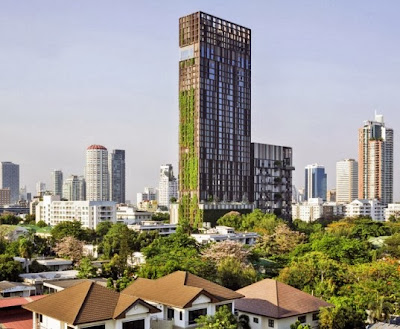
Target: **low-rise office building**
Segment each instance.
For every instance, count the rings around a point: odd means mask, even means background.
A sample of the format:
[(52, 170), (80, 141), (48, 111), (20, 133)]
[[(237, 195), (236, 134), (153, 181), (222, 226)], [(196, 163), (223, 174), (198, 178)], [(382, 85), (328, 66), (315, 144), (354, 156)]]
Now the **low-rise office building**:
[(149, 232), (156, 231), (162, 236), (167, 236), (172, 234), (176, 232), (177, 224), (173, 224), (165, 223), (158, 221), (143, 221), (138, 224), (132, 225), (128, 225), (128, 229), (134, 230), (141, 233), (145, 232)]
[(117, 206), (116, 212), (116, 216), (117, 222), (121, 222), (125, 224), (130, 225), (137, 224), (144, 221), (151, 221), (152, 217), (152, 213), (147, 211), (139, 210), (136, 208), (132, 206), (128, 205), (119, 205), (121, 206)]
[(58, 196), (45, 195), (42, 201), (36, 205), (36, 222), (42, 220), (48, 225), (54, 226), (65, 221), (72, 221), (76, 220), (81, 222), (83, 227), (93, 229), (95, 229), (100, 222), (107, 222), (116, 223), (116, 203), (111, 201), (60, 201), (60, 197)]

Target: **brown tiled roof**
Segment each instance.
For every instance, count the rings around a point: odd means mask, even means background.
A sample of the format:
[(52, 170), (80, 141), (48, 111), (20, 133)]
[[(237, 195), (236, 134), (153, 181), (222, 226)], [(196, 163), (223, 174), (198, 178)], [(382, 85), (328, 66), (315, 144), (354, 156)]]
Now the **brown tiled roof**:
[(290, 286), (272, 279), (266, 279), (238, 290), (237, 291), (246, 297), (235, 302), (235, 308), (240, 311), (278, 319), (317, 311), (322, 307), (334, 306), (322, 300)]
[(122, 292), (126, 294), (137, 296), (143, 299), (171, 306), (182, 308), (190, 307), (192, 302), (199, 296), (202, 294), (208, 296), (214, 303), (216, 302), (241, 298), (243, 296), (231, 290), (194, 275), (188, 272), (178, 271), (156, 280), (143, 279), (139, 278)]
[(88, 280), (46, 297), (40, 300), (31, 303), (24, 306), (28, 310), (48, 316), (69, 324), (75, 325), (112, 319), (119, 316), (131, 306), (139, 302), (149, 308), (151, 313), (156, 312), (154, 307), (133, 296), (121, 297), (121, 294)]

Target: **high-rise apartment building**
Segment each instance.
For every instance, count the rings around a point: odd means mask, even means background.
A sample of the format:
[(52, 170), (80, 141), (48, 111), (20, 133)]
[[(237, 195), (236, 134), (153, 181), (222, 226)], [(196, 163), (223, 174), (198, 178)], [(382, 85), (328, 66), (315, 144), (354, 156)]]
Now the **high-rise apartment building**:
[(0, 206), (9, 205), (11, 202), (10, 188), (4, 188), (0, 189)]
[(36, 183), (36, 196), (42, 196), (46, 191), (46, 184), (43, 182), (40, 181)]
[(75, 175), (72, 175), (64, 181), (63, 186), (63, 199), (65, 199), (69, 201), (85, 201), (86, 199), (86, 183), (84, 177)]
[(323, 166), (315, 164), (305, 166), (305, 199), (306, 201), (311, 198), (320, 198), (324, 201), (326, 201), (327, 193), (327, 175)]
[(57, 195), (61, 197), (59, 198), (62, 198), (63, 186), (63, 172), (60, 170), (53, 170), (51, 174), (52, 184), (52, 189), (53, 195)]
[(358, 197), (361, 199), (377, 199), (385, 206), (393, 201), (393, 129), (385, 127), (383, 115), (379, 115), (375, 114), (375, 121), (366, 121), (363, 126), (359, 130), (359, 152), (358, 181)]
[(86, 199), (89, 201), (109, 201), (109, 180), (108, 157), (108, 153), (107, 149), (103, 146), (99, 145), (92, 145), (87, 148), (86, 155), (85, 179), (86, 181)]
[(110, 200), (119, 203), (125, 203), (125, 150), (113, 150), (109, 155), (109, 161), (108, 168), (109, 166), (110, 189)]
[(279, 216), (286, 219), (291, 220), (292, 183), (292, 172), (294, 169), (292, 162), (292, 148), (281, 146), (255, 143), (251, 143), (251, 168), (254, 181), (251, 185), (250, 202), (255, 202), (255, 207), (269, 213), (274, 213)]
[(336, 202), (343, 203), (349, 203), (358, 198), (358, 163), (353, 159), (345, 159), (336, 163)]
[(10, 203), (17, 203), (19, 199), (19, 165), (11, 162), (0, 162), (0, 188), (10, 188)]
[(173, 173), (173, 167), (171, 164), (161, 165), (160, 168), (159, 182), (158, 195), (158, 205), (160, 206), (169, 207), (170, 202), (171, 198), (178, 198), (178, 182)]
[(179, 75), (179, 108), (180, 112), (179, 143), (179, 169), (180, 217), (188, 220), (196, 226), (202, 220), (198, 205), (209, 200), (231, 202), (242, 202), (249, 198), (251, 180), (250, 159), (251, 129), (251, 30), (239, 25), (202, 12), (197, 12), (179, 19), (179, 42), (180, 52)]

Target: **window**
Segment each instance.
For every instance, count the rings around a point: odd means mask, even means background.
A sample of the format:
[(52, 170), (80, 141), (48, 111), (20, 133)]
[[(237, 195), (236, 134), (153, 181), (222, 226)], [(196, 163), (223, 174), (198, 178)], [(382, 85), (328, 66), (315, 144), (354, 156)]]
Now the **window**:
[(305, 323), (306, 321), (306, 317), (304, 314), (303, 316), (299, 316), (298, 319), (299, 322), (301, 323)]
[(216, 307), (216, 311), (218, 311), (221, 307), (226, 306), (232, 313), (232, 305), (233, 307), (232, 303), (228, 303), (228, 304), (217, 305)]
[[(138, 320), (134, 321), (124, 322), (122, 328), (125, 329), (145, 329), (145, 321), (143, 318), (142, 320)], [(104, 325), (103, 328), (104, 329)]]
[(196, 323), (195, 321), (198, 317), (203, 315), (207, 315), (207, 309), (203, 308), (205, 309), (201, 309), (190, 311), (189, 312), (189, 326), (190, 324), (194, 324)]
[(174, 319), (174, 309), (168, 308), (167, 311), (167, 319)]
[(40, 323), (43, 323), (43, 315), (42, 314), (38, 314), (38, 319)]
[(274, 326), (274, 320), (270, 319), (268, 319), (268, 327), (273, 328)]
[(259, 323), (259, 319), (255, 317), (253, 317), (253, 322), (255, 323)]
[(318, 321), (319, 319), (319, 313), (313, 313), (312, 316), (312, 320), (314, 321)]
[(179, 315), (179, 319), (181, 322), (183, 318), (183, 314), (182, 311), (180, 311)]

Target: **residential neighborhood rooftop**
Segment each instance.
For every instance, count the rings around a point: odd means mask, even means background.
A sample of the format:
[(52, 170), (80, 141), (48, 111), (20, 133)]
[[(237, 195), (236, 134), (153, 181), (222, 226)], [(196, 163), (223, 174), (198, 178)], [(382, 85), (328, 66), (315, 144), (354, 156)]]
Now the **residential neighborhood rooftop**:
[(278, 281), (270, 279), (266, 279), (243, 288), (236, 291), (246, 297), (236, 301), (235, 308), (240, 311), (278, 319), (304, 314), (317, 311), (322, 307), (334, 306), (318, 298)]
[(150, 301), (181, 308), (185, 308), (190, 307), (192, 302), (199, 296), (203, 294), (209, 297), (214, 302), (237, 299), (243, 297), (243, 295), (214, 283), (187, 272), (182, 271), (178, 271), (164, 277), (154, 280), (140, 278), (124, 290), (123, 293), (136, 296)]

